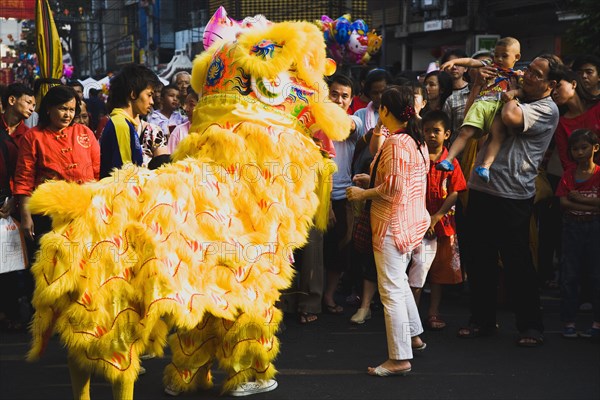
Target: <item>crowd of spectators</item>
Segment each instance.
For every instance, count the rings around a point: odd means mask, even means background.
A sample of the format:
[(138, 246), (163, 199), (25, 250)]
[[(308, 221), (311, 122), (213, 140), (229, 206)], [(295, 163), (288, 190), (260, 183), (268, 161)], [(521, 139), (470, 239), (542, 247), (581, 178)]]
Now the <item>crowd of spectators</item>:
[[(348, 112), (352, 127), (346, 140), (334, 143), (328, 153), (339, 168), (333, 178), (329, 227), (326, 233), (313, 229), (304, 248), (294, 255), (298, 272), (293, 288), (282, 296), (281, 306), (286, 312), (297, 313), (300, 324), (316, 324), (321, 312), (345, 316), (344, 307), (356, 308), (349, 322), (361, 325), (371, 318), (377, 292), (384, 311), (389, 352), (387, 361), (369, 369), (370, 375), (383, 376), (409, 373), (413, 352), (426, 349), (419, 335), (426, 329), (440, 330), (446, 327), (442, 292), (447, 285), (465, 285), (471, 298), (471, 319), (456, 333), (459, 338), (471, 339), (496, 333), (497, 286), (503, 287), (515, 314), (520, 346), (541, 346), (545, 340), (539, 288), (552, 286), (561, 288), (563, 337), (600, 337), (600, 259), (594, 252), (600, 240), (600, 173), (599, 160), (600, 100), (600, 59), (582, 55), (570, 67), (551, 54), (538, 55), (522, 72), (511, 69), (521, 55), (517, 40), (506, 37), (493, 51), (473, 54), (470, 59), (462, 50), (449, 50), (440, 61), (441, 69), (429, 72), (422, 83), (394, 76), (382, 68), (365, 68), (358, 80), (339, 74), (329, 77), (329, 99)], [(35, 113), (36, 99), (33, 90), (21, 82), (3, 88), (0, 133), (0, 218), (13, 217), (21, 226), (31, 264), (41, 236), (51, 228), (48, 218), (29, 214), (26, 202), (34, 189), (48, 178), (80, 183), (100, 179), (128, 162), (154, 169), (167, 162), (180, 141), (188, 135), (198, 95), (191, 90), (189, 73), (177, 74), (172, 84), (162, 87), (154, 72), (141, 65), (127, 65), (112, 79), (107, 103), (92, 89), (86, 99), (79, 81), (50, 88)], [(23, 315), (22, 303), (31, 298), (33, 283), (27, 270), (0, 274), (0, 327), (9, 331), (23, 331), (31, 314)], [(359, 253), (353, 247), (354, 223), (368, 203), (373, 243), (371, 252)], [(577, 309), (587, 299), (595, 310), (589, 326), (578, 330), (575, 324)], [(425, 287), (431, 292), (429, 307), (421, 318), (418, 307)], [(538, 242), (533, 254), (530, 242)]]

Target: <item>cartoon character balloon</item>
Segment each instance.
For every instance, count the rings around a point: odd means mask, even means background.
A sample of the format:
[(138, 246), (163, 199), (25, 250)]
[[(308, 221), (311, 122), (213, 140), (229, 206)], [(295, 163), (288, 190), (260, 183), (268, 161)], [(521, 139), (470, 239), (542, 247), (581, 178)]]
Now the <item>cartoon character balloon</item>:
[(382, 45), (382, 36), (377, 34), (374, 28), (371, 32), (367, 33), (368, 44), (367, 51), (370, 55), (373, 55), (377, 53), (380, 49)]
[(372, 31), (367, 33), (367, 52), (365, 53), (361, 62), (365, 64), (370, 60), (371, 56), (377, 53), (380, 49), (382, 45), (382, 36), (377, 34), (374, 28)]
[(361, 35), (355, 30), (353, 30), (348, 41), (347, 46), (348, 52), (347, 57), (351, 62), (356, 63), (361, 63), (364, 56), (367, 52), (367, 45), (368, 43), (366, 35)]
[(333, 27), (333, 35), (336, 42), (342, 45), (346, 44), (350, 38), (351, 31), (350, 28), (351, 25), (348, 18), (347, 19), (345, 15), (335, 20), (332, 25)]
[(350, 27), (351, 31), (356, 31), (360, 36), (364, 36), (367, 32), (368, 30), (368, 26), (365, 22), (365, 21), (361, 19), (358, 19), (351, 23)]
[(333, 20), (329, 17), (325, 15), (323, 15), (320, 20), (316, 21), (317, 26), (320, 28), (324, 35), (324, 36), (326, 43), (330, 42), (333, 38)]
[(320, 20), (314, 22), (320, 28), (323, 34), (327, 47), (329, 53), (334, 60), (341, 64), (345, 63), (356, 64), (365, 64), (370, 60), (371, 56), (375, 54), (380, 50), (382, 43), (382, 36), (376, 34), (375, 30), (369, 31), (368, 25), (363, 19), (352, 20), (350, 14), (346, 14), (334, 20), (326, 15), (321, 16)]

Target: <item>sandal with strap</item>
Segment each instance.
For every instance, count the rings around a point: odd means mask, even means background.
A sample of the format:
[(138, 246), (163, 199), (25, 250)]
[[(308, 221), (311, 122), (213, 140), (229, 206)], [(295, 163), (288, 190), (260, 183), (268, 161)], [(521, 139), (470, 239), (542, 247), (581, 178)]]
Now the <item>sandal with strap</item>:
[(303, 312), (299, 312), (298, 316), (300, 324), (309, 324), (314, 322), (318, 320), (318, 316), (317, 315), (313, 313)]
[(493, 328), (484, 328), (478, 325), (474, 324), (470, 324), (470, 325), (466, 327), (462, 327), (458, 330), (457, 335), (460, 338), (470, 338), (485, 337), (493, 335), (497, 332), (497, 326)]
[(521, 347), (538, 347), (544, 344), (544, 338), (542, 333), (535, 329), (527, 329), (519, 334), (516, 344)]
[(343, 314), (344, 310), (345, 309), (341, 306), (337, 304), (330, 305), (325, 303), (323, 303), (324, 311), (330, 314), (333, 314), (338, 315)]
[(427, 319), (425, 326), (430, 330), (437, 331), (444, 329), (446, 326), (446, 322), (440, 318), (439, 317), (438, 315), (430, 315)]

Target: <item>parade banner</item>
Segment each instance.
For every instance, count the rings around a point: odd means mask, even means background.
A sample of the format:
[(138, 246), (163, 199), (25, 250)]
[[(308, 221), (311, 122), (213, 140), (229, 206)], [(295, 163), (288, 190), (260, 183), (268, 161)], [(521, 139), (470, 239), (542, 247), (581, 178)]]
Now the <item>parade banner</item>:
[(35, 9), (35, 0), (0, 0), (0, 18), (28, 19), (33, 20), (35, 17), (34, 11)]
[(36, 49), (40, 71), (40, 77), (41, 83), (39, 95), (37, 99), (37, 104), (41, 104), (41, 99), (53, 85), (60, 84), (59, 80), (63, 74), (62, 47), (56, 26), (49, 6), (47, 0), (37, 0), (36, 9)]

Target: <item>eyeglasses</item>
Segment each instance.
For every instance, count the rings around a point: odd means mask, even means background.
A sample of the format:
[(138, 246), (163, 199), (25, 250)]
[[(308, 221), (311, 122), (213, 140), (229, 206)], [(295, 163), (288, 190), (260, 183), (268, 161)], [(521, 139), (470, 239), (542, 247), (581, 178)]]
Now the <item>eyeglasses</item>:
[(543, 74), (530, 68), (530, 66), (528, 66), (524, 68), (524, 73), (528, 75), (533, 79), (539, 81), (547, 79), (545, 78), (544, 78)]

